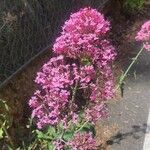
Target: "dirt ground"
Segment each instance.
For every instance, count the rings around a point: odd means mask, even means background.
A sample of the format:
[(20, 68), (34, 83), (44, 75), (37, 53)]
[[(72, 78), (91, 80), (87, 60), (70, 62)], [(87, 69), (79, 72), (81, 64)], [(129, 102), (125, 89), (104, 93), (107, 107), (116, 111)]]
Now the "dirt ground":
[[(17, 138), (15, 137), (23, 137), (26, 133), (26, 125), (28, 118), (30, 114), (30, 110), (27, 103), (29, 99), (35, 90), (36, 86), (34, 82), (34, 79), (36, 75), (36, 73), (40, 68), (45, 61), (46, 63), (51, 56), (50, 49), (48, 49), (39, 57), (38, 57), (33, 61), (22, 71), (14, 77), (5, 85), (0, 88), (0, 98), (8, 102), (8, 104), (11, 108), (10, 116), (11, 115), (13, 119), (12, 125), (10, 131), (10, 133), (15, 140)], [(128, 57), (134, 55), (134, 51), (132, 46), (135, 41), (135, 36), (137, 32), (140, 28), (143, 23), (147, 20), (150, 19), (150, 8), (149, 6), (145, 6), (143, 10), (136, 14), (132, 15), (123, 14), (123, 12), (119, 12), (117, 16), (113, 18), (110, 18), (110, 19), (112, 23), (112, 29), (110, 35), (110, 37), (117, 50), (118, 54), (118, 56), (115, 63), (114, 64), (115, 75), (116, 77), (120, 74), (122, 66), (126, 63)], [(111, 137), (114, 132), (116, 132), (116, 126), (112, 125), (107, 125), (110, 127), (107, 127), (108, 131), (107, 133), (102, 132), (104, 131), (103, 127), (101, 127), (97, 128), (97, 133), (98, 139), (103, 139), (97, 142), (101, 142), (104, 146), (106, 149), (106, 141)], [(23, 132), (18, 132), (18, 130), (20, 130)], [(19, 139), (22, 140), (21, 138)]]

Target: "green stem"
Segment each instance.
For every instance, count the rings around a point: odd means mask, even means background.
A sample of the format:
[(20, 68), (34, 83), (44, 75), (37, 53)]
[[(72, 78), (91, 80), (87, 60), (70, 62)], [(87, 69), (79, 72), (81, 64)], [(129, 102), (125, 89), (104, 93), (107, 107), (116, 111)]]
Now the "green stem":
[(119, 84), (117, 86), (116, 91), (118, 89), (123, 82), (128, 73), (133, 65), (140, 55), (144, 48), (143, 45), (142, 47), (138, 53), (137, 53), (136, 57), (133, 58), (133, 60), (123, 75), (120, 79)]
[(78, 84), (78, 80), (75, 84), (75, 86), (73, 90), (72, 99), (72, 103), (74, 101), (77, 90)]
[(28, 150), (32, 150), (33, 149), (34, 150), (37, 146), (37, 144), (38, 140), (36, 138), (35, 140), (31, 146), (32, 147)]
[(71, 101), (70, 108), (72, 108), (73, 102), (74, 102), (77, 90), (78, 84), (79, 81), (76, 81), (75, 86), (74, 88), (73, 88)]
[(74, 132), (76, 133), (80, 131), (81, 129), (82, 131), (82, 128), (89, 122), (87, 121), (85, 122), (84, 122), (82, 126), (77, 130)]
[(10, 143), (12, 147), (13, 148), (14, 148), (14, 144), (12, 139), (7, 131), (8, 130), (4, 127), (2, 127), (4, 132), (6, 135), (8, 139), (8, 140)]

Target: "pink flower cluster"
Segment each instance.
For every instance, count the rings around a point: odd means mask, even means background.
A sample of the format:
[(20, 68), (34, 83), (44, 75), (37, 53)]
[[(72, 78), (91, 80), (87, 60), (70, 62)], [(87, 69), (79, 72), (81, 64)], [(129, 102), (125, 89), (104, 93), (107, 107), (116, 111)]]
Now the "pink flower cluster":
[[(60, 122), (64, 122), (64, 125), (68, 126), (67, 125), (68, 118), (71, 117), (73, 121), (74, 122), (75, 122), (77, 106), (76, 106), (75, 102), (72, 102), (72, 91), (71, 87), (74, 87), (77, 82), (78, 86), (77, 88), (86, 89), (88, 88), (90, 93), (90, 87), (92, 87), (94, 83), (93, 84), (92, 79), (94, 82), (95, 76), (95, 72), (93, 66), (84, 66), (80, 67), (80, 71), (76, 64), (72, 64), (70, 65), (65, 63), (64, 57), (61, 54), (60, 56), (51, 58), (49, 62), (45, 64), (42, 68), (42, 71), (37, 73), (37, 76), (35, 82), (39, 84), (42, 88), (41, 91), (37, 90), (34, 94), (34, 96), (30, 99), (29, 104), (31, 108), (32, 106), (33, 112), (32, 110), (32, 115), (33, 119), (34, 117), (38, 118), (38, 128), (41, 128), (46, 125), (55, 125), (59, 123)], [(68, 113), (65, 111), (68, 106)], [(76, 112), (71, 112), (74, 111)]]
[[(58, 56), (50, 59), (50, 61), (43, 65), (41, 71), (37, 73), (37, 78), (36, 76), (35, 82), (41, 86), (41, 89), (36, 91), (29, 101), (29, 106), (33, 109), (32, 113), (32, 117), (37, 119), (37, 125), (40, 129), (48, 125), (56, 126), (60, 123), (63, 123), (64, 128), (67, 128), (70, 121), (75, 124), (78, 122), (78, 115), (81, 109), (84, 110), (84, 119), (94, 124), (100, 119), (108, 115), (106, 105), (102, 102), (105, 100), (111, 99), (114, 93), (113, 88), (113, 77), (111, 65), (116, 55), (114, 47), (110, 43), (106, 35), (109, 30), (109, 22), (105, 20), (102, 14), (98, 12), (94, 9), (86, 8), (82, 9), (76, 13), (72, 14), (69, 20), (65, 22), (61, 36), (57, 38), (53, 48), (54, 51)], [(71, 147), (75, 150), (84, 150), (89, 149), (93, 150), (96, 149), (95, 142), (91, 134), (87, 133), (77, 133), (74, 138), (69, 143)], [(55, 145), (59, 149), (62, 145), (62, 141), (56, 141)]]
[(65, 22), (65, 25), (63, 26), (63, 30), (60, 37), (57, 38), (55, 43), (53, 47), (54, 51), (58, 54), (64, 54), (68, 56), (69, 57), (76, 58), (89, 57), (91, 58), (93, 63), (95, 63), (100, 67), (104, 66), (113, 61), (116, 55), (115, 51), (113, 47), (107, 39), (106, 41), (106, 34), (109, 30), (109, 22), (105, 20), (102, 14), (98, 12), (94, 9), (88, 8), (84, 8), (86, 9), (82, 9), (78, 12), (71, 15), (69, 20)]
[(103, 15), (101, 13), (97, 12), (97, 10), (89, 8), (85, 8), (78, 11), (78, 12), (71, 15), (69, 20), (66, 21), (63, 27), (63, 32), (62, 30), (61, 36), (56, 39), (56, 43), (54, 45), (54, 52), (58, 53), (59, 54), (66, 54), (70, 57), (72, 57), (76, 58), (83, 54), (90, 54), (88, 55), (95, 53), (92, 51), (96, 48), (97, 42), (99, 45), (99, 39), (103, 39), (105, 35), (109, 30), (109, 22), (105, 20), (104, 19)]
[(55, 146), (55, 150), (64, 150), (65, 145), (64, 142), (58, 139), (59, 140), (54, 141), (53, 143)]
[(88, 108), (85, 110), (85, 116), (86, 120), (92, 123), (93, 124), (94, 124), (99, 120), (101, 119), (99, 118), (103, 118), (108, 116), (108, 112), (107, 108), (104, 103), (101, 103), (101, 104), (93, 106), (94, 107)]
[(93, 136), (91, 132), (87, 133), (85, 132), (81, 133), (79, 132), (75, 134), (73, 138), (74, 139), (72, 139), (67, 142), (64, 141), (59, 139), (55, 140), (53, 143), (55, 145), (55, 149), (58, 150), (62, 150), (66, 148), (66, 147), (70, 149), (71, 148), (73, 150), (97, 150), (96, 140), (93, 137)]
[(72, 149), (73, 150), (97, 150), (96, 144), (96, 140), (92, 137), (92, 133), (77, 133), (72, 140), (68, 142), (68, 144)]
[(108, 39), (106, 34), (109, 30), (109, 22), (105, 20), (103, 15), (101, 13), (97, 12), (97, 10), (89, 8), (86, 8), (82, 9), (78, 12), (71, 15), (69, 20), (65, 22), (65, 25), (63, 26), (63, 30), (60, 37), (57, 38), (55, 43), (53, 47), (54, 51), (58, 54), (62, 54), (68, 57), (69, 57), (81, 60), (84, 58), (86, 58), (99, 69), (103, 77), (102, 81), (105, 81), (102, 94), (103, 95), (103, 99), (108, 99), (112, 98), (113, 94), (113, 78), (111, 66), (112, 61), (115, 59), (116, 53), (114, 48), (110, 43)]
[(142, 41), (144, 45), (144, 48), (149, 51), (150, 51), (150, 20), (146, 22), (142, 25), (142, 26), (140, 31), (137, 33), (136, 40), (138, 41)]

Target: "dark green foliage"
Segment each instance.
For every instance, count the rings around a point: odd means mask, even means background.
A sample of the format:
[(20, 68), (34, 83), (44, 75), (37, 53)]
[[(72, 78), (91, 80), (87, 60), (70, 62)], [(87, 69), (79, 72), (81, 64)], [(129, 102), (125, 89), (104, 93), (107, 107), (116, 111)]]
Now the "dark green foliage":
[(131, 12), (134, 12), (138, 10), (141, 10), (143, 7), (145, 0), (126, 0), (124, 5), (127, 10)]
[(12, 147), (13, 147), (13, 143), (12, 139), (9, 134), (8, 131), (8, 130), (11, 126), (12, 122), (12, 118), (10, 116), (10, 111), (11, 111), (9, 106), (7, 105), (6, 101), (0, 99), (0, 142), (1, 142), (0, 144), (7, 143)]

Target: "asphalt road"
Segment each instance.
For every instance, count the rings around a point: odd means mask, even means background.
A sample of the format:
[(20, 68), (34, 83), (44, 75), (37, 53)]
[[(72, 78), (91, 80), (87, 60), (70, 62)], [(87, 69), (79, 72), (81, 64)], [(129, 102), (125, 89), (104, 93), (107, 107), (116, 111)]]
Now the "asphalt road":
[[(111, 140), (107, 143), (111, 145), (111, 150), (143, 150), (143, 145), (145, 138), (145, 134), (149, 134), (149, 132), (150, 124), (147, 124), (150, 106), (150, 52), (144, 51), (143, 51), (139, 59), (137, 64), (132, 68), (132, 70), (127, 78), (126, 83), (124, 89), (124, 95), (122, 100), (117, 102), (116, 104), (112, 104), (110, 121), (114, 123), (115, 121), (118, 125), (119, 127), (119, 131), (113, 138), (112, 136)], [(150, 148), (148, 149), (145, 150), (150, 150)]]

